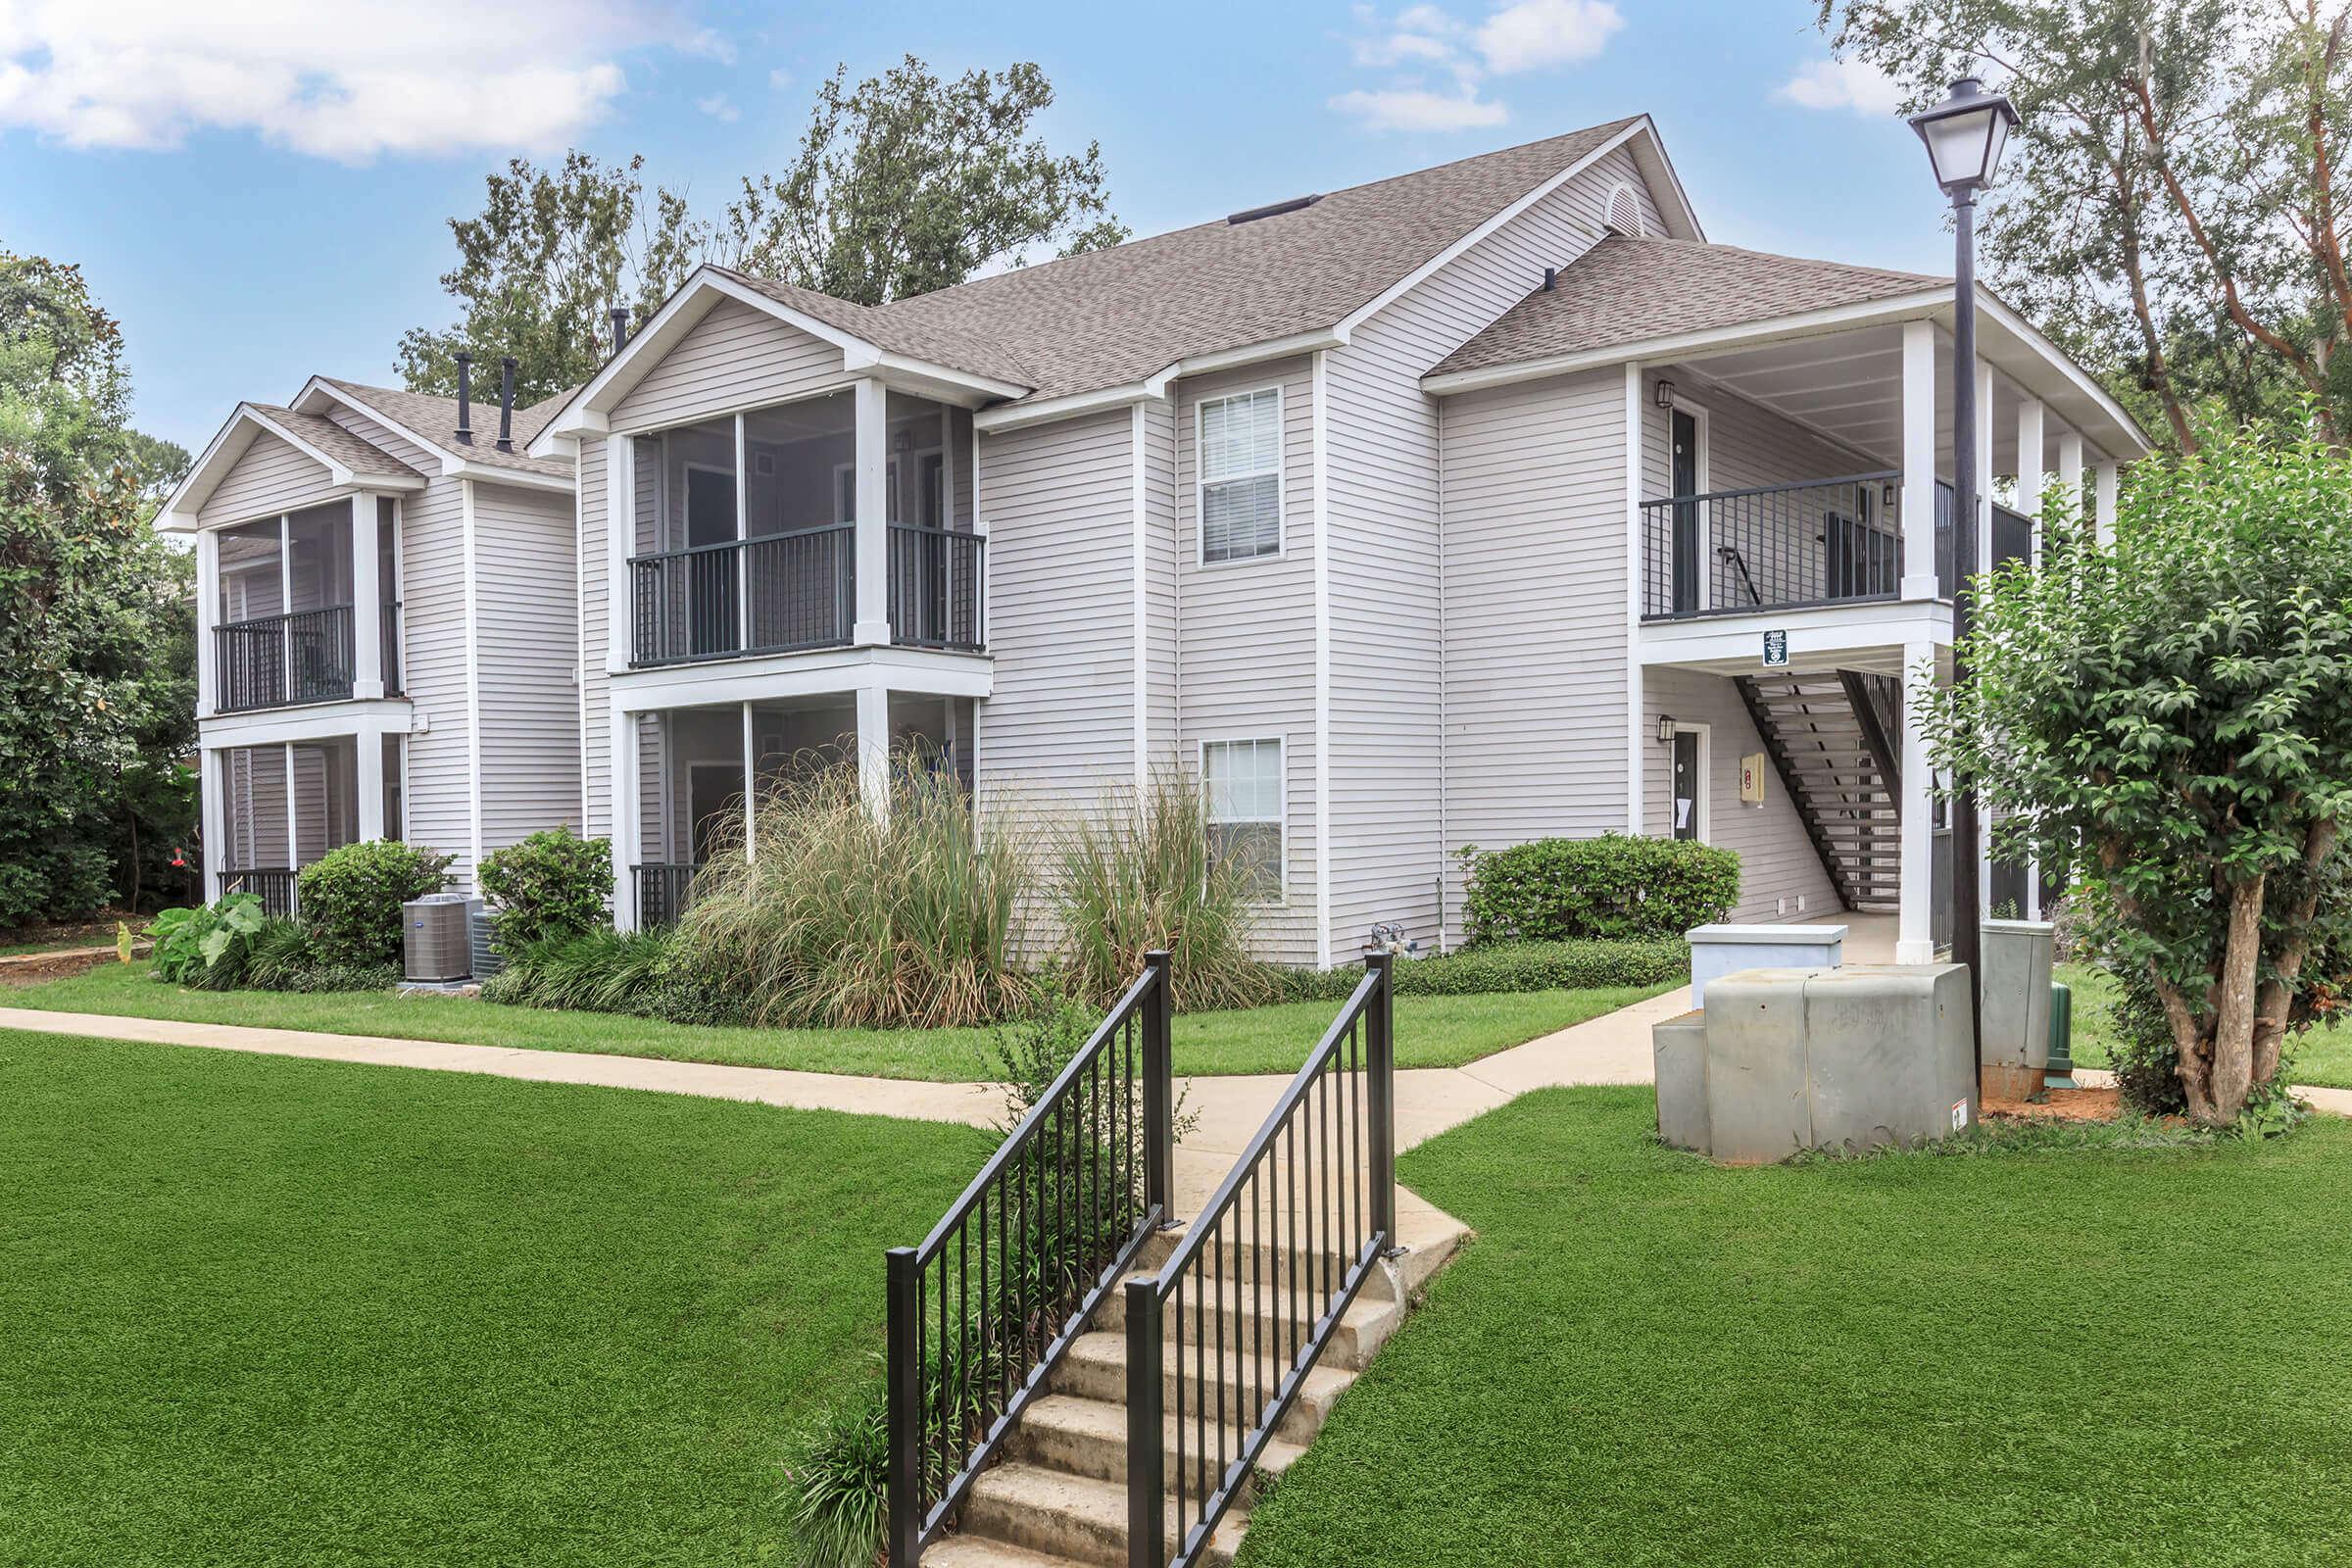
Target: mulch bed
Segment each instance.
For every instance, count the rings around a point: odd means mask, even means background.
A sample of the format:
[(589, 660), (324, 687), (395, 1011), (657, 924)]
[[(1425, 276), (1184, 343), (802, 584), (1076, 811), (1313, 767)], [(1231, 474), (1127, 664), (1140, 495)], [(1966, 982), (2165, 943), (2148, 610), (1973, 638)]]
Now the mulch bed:
[(2121, 1119), (2123, 1111), (2120, 1090), (2114, 1087), (2050, 1089), (2043, 1100), (2035, 1102), (1987, 1097), (1982, 1104), (1983, 1115), (2012, 1119), (2085, 1122), (2108, 1122)]

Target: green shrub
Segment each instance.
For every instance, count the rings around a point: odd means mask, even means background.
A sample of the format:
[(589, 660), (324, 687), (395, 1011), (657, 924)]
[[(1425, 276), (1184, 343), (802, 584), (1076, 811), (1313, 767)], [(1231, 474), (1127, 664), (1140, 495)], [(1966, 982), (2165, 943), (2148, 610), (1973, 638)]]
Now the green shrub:
[(1254, 911), (1249, 866), (1210, 858), (1208, 805), (1198, 779), (1182, 769), (1160, 768), (1140, 788), (1113, 788), (1092, 811), (1071, 812), (1055, 833), (1054, 902), (1070, 986), (1077, 995), (1101, 1006), (1113, 1002), (1142, 970), (1145, 953), (1166, 948), (1174, 957), (1173, 1001), (1180, 1011), (1246, 1006), (1268, 1001), (1274, 990), (1265, 967), (1249, 956), (1247, 940)]
[[(1691, 968), (1689, 945), (1677, 937), (1634, 940), (1503, 944), (1468, 949), (1447, 956), (1398, 960), (1393, 973), (1396, 996), (1448, 996), (1550, 990), (1662, 986), (1688, 982)], [(1296, 969), (1278, 971), (1284, 1000), (1341, 1000), (1348, 994), (1362, 975), (1358, 967), (1345, 965), (1326, 971)]]
[(1681, 937), (1692, 927), (1723, 919), (1738, 900), (1740, 877), (1738, 854), (1692, 841), (1610, 833), (1590, 839), (1548, 838), (1487, 854), (1468, 847), (1458, 854), (1465, 867), (1467, 943)]
[(298, 910), (311, 939), (313, 955), (322, 963), (364, 965), (399, 963), (402, 953), (402, 904), (441, 890), (451, 857), (393, 841), (369, 841), (342, 846), (301, 870), (298, 879)]
[(2126, 965), (2116, 970), (2118, 985), (2109, 1015), (2112, 1026), (2111, 1063), (2124, 1102), (2146, 1116), (2184, 1114), (2188, 1108), (2185, 1091), (2178, 1074), (2178, 1045), (2152, 982), (2141, 965)]
[(261, 899), (249, 893), (232, 893), (209, 906), (168, 908), (160, 911), (146, 933), (153, 942), (154, 974), (159, 981), (197, 989), (228, 989), (240, 982), (258, 938), (276, 923), (266, 914)]
[(740, 838), (716, 846), (696, 878), (692, 903), (678, 927), (674, 1004), (698, 1007), (732, 998), (750, 1022), (770, 1026), (924, 1028), (968, 1025), (1013, 1016), (1027, 1004), (1027, 988), (1012, 966), (1015, 916), (1027, 880), (1027, 860), (1012, 816), (994, 813), (984, 827), (959, 786), (909, 770), (894, 770), (887, 821), (876, 820), (853, 767), (835, 765), (761, 796), (754, 812), (755, 855), (746, 858)]
[(535, 833), (518, 843), (485, 857), (476, 873), (481, 892), (494, 909), (494, 943), (501, 954), (510, 956), (533, 945), (584, 934), (611, 923), (610, 902), (613, 884), (611, 845), (609, 839), (582, 839), (565, 826)]
[(799, 1451), (786, 1467), (787, 1510), (798, 1535), (807, 1568), (871, 1568), (882, 1546), (888, 1504), (889, 1424), (884, 1382), (872, 1378), (835, 1407), (799, 1441)]

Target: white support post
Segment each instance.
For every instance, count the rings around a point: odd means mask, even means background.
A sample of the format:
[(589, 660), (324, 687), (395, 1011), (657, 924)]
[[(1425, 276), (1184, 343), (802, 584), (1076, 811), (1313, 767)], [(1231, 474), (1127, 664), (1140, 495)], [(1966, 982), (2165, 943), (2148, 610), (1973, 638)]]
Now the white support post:
[[(376, 497), (362, 490), (352, 497), (351, 541), (353, 572), (354, 660), (353, 696), (358, 699), (381, 699), (385, 694), (381, 638), (383, 590), (379, 578), (379, 547)], [(363, 838), (380, 837), (380, 833), (363, 833)]]
[(385, 837), (384, 803), (383, 732), (363, 725), (354, 738), (354, 766), (356, 774), (358, 816), (358, 839), (363, 842), (378, 841)]
[(1903, 655), (1899, 822), (1900, 867), (1896, 962), (1927, 963), (1934, 961), (1933, 916), (1934, 848), (1933, 775), (1925, 732), (1916, 716), (1936, 684), (1936, 645), (1930, 641), (1904, 644)]
[(300, 802), (293, 742), (282, 744), (285, 799), (286, 852), (285, 866), (299, 869), (299, 829)]
[(2057, 439), (2057, 481), (2067, 499), (2064, 520), (2071, 526), (2078, 526), (2083, 514), (2083, 443), (2080, 432), (2069, 429), (2060, 432)]
[(1642, 830), (1643, 779), (1643, 674), (1640, 655), (1640, 634), (1644, 575), (1642, 516), (1643, 367), (1637, 361), (1624, 367), (1624, 469), (1628, 578), (1627, 628), (1627, 833), (1638, 836)]
[(197, 564), (197, 713), (200, 720), (217, 712), (216, 697), (218, 689), (217, 635), (220, 607), (219, 566), (220, 542), (217, 530), (200, 530), (196, 540)]
[(742, 757), (742, 774), (745, 820), (745, 856), (747, 863), (756, 859), (754, 833), (756, 822), (756, 764), (754, 707), (750, 701), (741, 703)]
[(2017, 414), (2017, 463), (2016, 485), (2017, 511), (2033, 524), (2030, 533), (2030, 559), (2038, 564), (2041, 532), (2040, 521), (2041, 503), (2044, 487), (2044, 407), (2039, 399), (2028, 396), (2020, 399)]
[(2112, 546), (2116, 536), (2116, 521), (2119, 499), (2119, 465), (2113, 461), (2094, 466), (2094, 523), (2096, 540), (2102, 548)]
[[(745, 416), (739, 413), (734, 416), (734, 453), (736, 509), (736, 578), (738, 650), (749, 650), (753, 645), (751, 633), (751, 578), (749, 569), (748, 492), (749, 467)], [(747, 798), (748, 802), (748, 765), (747, 761)]]
[(636, 523), (634, 481), (633, 437), (616, 433), (608, 436), (605, 442), (607, 564), (607, 668), (610, 673), (625, 672), (632, 658), (634, 614), (628, 560), (633, 553)]
[(280, 640), (278, 701), (292, 700), (295, 663), (292, 615), (294, 612), (291, 573), (291, 550), (290, 517), (290, 514), (279, 515), (279, 632)]
[(1936, 365), (1934, 328), (1928, 321), (1905, 322), (1902, 335), (1901, 406), (1902, 436), (1901, 521), (1903, 571), (1899, 590), (1906, 601), (1936, 599), (1938, 592), (1936, 541)]
[(226, 863), (230, 845), (230, 805), (227, 786), (227, 752), (223, 748), (206, 747), (200, 751), (200, 825), (204, 878), (202, 897), (207, 905), (218, 902), (220, 895), (221, 870)]
[(888, 559), (887, 387), (870, 376), (856, 383), (855, 479), (857, 512), (855, 530), (856, 605), (853, 643), (861, 646), (887, 646), (892, 639), (888, 613)]
[(859, 686), (856, 695), (858, 767), (861, 793), (877, 821), (887, 823), (890, 809), (889, 789), (889, 690), (881, 685)]
[(611, 713), (612, 827), (612, 846), (615, 881), (612, 900), (613, 924), (618, 931), (638, 929), (637, 879), (633, 868), (639, 859), (641, 833), (641, 781), (639, 777), (638, 715), (614, 704)]

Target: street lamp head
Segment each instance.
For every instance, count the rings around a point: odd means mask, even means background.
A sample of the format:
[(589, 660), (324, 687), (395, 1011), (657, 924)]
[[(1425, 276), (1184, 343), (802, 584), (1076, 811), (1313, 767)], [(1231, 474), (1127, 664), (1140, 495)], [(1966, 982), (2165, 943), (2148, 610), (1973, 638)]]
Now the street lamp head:
[(1973, 195), (1993, 179), (2009, 133), (2020, 118), (2006, 96), (1985, 93), (1981, 80), (1971, 75), (1954, 81), (1944, 101), (1910, 118), (1909, 122), (1927, 146), (1937, 184), (1956, 201)]

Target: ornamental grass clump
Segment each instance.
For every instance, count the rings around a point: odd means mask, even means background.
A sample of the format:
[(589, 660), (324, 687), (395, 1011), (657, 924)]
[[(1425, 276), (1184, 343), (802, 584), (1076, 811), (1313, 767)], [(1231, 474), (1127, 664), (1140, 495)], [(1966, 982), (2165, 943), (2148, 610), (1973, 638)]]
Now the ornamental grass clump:
[(1271, 1001), (1277, 986), (1265, 968), (1250, 957), (1246, 945), (1260, 901), (1262, 869), (1240, 858), (1215, 856), (1208, 801), (1198, 777), (1177, 767), (1155, 768), (1141, 787), (1115, 786), (1105, 791), (1093, 810), (1073, 811), (1060, 820), (1053, 837), (1054, 904), (1067, 980), (1075, 994), (1101, 1006), (1113, 1002), (1142, 970), (1146, 953), (1164, 948), (1173, 954), (1173, 1001), (1179, 1011), (1244, 1007)]
[(1018, 813), (993, 810), (984, 824), (960, 785), (907, 768), (894, 771), (886, 816), (871, 809), (853, 767), (835, 765), (763, 793), (753, 808), (749, 856), (740, 833), (713, 845), (677, 932), (679, 958), (704, 983), (738, 1002), (748, 1022), (769, 1026), (925, 1028), (967, 1026), (1011, 1017), (1027, 1004), (1028, 990), (1013, 968), (1017, 918), (1028, 868)]

